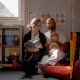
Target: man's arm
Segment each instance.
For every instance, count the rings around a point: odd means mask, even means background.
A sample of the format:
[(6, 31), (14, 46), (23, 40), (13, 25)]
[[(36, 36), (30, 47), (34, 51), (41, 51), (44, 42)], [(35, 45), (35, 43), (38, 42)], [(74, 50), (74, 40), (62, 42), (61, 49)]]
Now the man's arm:
[(63, 44), (62, 42), (62, 47), (60, 48), (64, 51), (68, 49), (68, 42), (64, 42)]

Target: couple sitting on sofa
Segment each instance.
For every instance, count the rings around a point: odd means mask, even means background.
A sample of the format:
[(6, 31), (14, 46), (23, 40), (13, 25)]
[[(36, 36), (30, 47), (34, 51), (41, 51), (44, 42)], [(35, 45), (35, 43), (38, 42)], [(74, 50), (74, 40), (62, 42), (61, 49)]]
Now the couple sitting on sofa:
[[(42, 72), (46, 72), (46, 67), (50, 65), (56, 65), (57, 62), (61, 60), (65, 57), (65, 54), (62, 49), (63, 49), (62, 46), (62, 45), (59, 41), (59, 35), (56, 33), (52, 33), (51, 36), (51, 41), (47, 43), (45, 44), (47, 45), (45, 45), (48, 50), (49, 50), (49, 54), (44, 56), (43, 57), (41, 60), (41, 62), (38, 62), (39, 68), (40, 68)], [(43, 47), (40, 45), (40, 40), (38, 39), (39, 40), (32, 41), (30, 40), (26, 43), (24, 45), (26, 49), (25, 51), (26, 53), (27, 48), (32, 47), (39, 48)], [(29, 60), (30, 60), (32, 56), (28, 59)]]

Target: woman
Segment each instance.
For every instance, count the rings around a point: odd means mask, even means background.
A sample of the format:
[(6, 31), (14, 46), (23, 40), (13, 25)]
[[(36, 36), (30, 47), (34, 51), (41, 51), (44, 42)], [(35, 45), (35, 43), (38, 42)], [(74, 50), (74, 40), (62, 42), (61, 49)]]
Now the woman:
[[(31, 31), (30, 31), (26, 34), (25, 35), (23, 41), (23, 61), (24, 59), (23, 67), (26, 74), (29, 75), (33, 74), (37, 72), (37, 70), (35, 66), (37, 63), (38, 62), (40, 61), (45, 52), (43, 52), (47, 49), (45, 48), (46, 40), (46, 39), (44, 34), (40, 32), (41, 23), (40, 19), (36, 18), (33, 18), (35, 19), (31, 19), (33, 20), (31, 21), (29, 26), (27, 27), (30, 27)], [(38, 45), (41, 45), (41, 47), (27, 47), (27, 51), (26, 48), (24, 45), (30, 40), (33, 42), (36, 40), (39, 40), (40, 41)]]

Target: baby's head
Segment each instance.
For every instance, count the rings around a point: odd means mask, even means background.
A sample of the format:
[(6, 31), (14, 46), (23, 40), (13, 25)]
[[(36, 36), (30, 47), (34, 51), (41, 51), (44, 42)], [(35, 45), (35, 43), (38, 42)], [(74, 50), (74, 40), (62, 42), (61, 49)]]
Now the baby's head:
[(53, 42), (57, 42), (59, 39), (59, 34), (55, 32), (53, 33), (51, 33), (51, 41)]
[(56, 43), (54, 42), (50, 44), (49, 47), (50, 50), (54, 49), (58, 49), (59, 47), (60, 46)]

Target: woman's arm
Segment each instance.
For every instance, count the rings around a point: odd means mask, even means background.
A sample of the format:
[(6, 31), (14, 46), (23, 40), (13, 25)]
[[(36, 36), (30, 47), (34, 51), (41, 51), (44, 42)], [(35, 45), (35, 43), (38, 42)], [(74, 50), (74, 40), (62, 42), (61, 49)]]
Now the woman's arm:
[(30, 52), (38, 52), (39, 50), (39, 48), (28, 48), (27, 51)]

